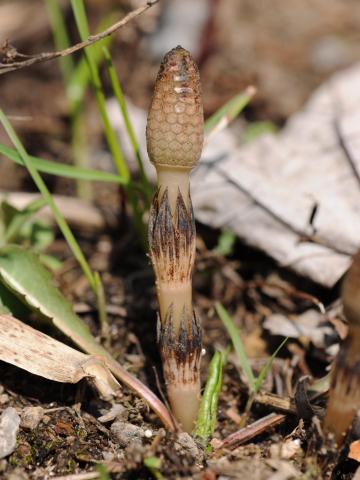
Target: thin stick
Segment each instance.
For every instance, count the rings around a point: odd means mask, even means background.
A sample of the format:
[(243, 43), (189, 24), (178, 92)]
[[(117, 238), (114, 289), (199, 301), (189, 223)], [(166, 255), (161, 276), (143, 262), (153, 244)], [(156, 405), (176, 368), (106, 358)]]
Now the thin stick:
[(246, 442), (263, 433), (271, 428), (276, 426), (284, 422), (286, 418), (286, 415), (272, 413), (259, 420), (237, 431), (230, 435), (226, 438), (219, 444), (215, 446), (215, 451), (225, 448), (234, 448)]
[(341, 148), (356, 179), (360, 187), (360, 173), (358, 169), (352, 154), (346, 142), (341, 129), (340, 124), (338, 119), (334, 119), (334, 127), (335, 133), (338, 139), (339, 145)]
[(3, 57), (8, 57), (9, 63), (0, 63), (0, 75), (34, 65), (35, 64), (51, 60), (73, 54), (75, 52), (83, 49), (95, 43), (112, 34), (122, 27), (160, 1), (158, 0), (148, 0), (146, 3), (131, 12), (123, 18), (98, 34), (94, 35), (90, 35), (87, 39), (68, 48), (53, 52), (45, 52), (30, 57), (26, 56), (26, 60), (10, 62), (12, 58), (21, 57), (25, 57), (14, 50), (14, 47), (6, 44), (2, 46), (4, 52)]

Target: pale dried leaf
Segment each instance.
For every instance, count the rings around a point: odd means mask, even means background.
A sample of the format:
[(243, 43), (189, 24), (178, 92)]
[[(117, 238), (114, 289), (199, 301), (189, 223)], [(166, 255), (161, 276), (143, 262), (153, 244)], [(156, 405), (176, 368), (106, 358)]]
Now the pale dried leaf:
[[(241, 132), (237, 130), (236, 135), (228, 129), (211, 138), (205, 147), (201, 161), (192, 176), (192, 196), (196, 218), (211, 227), (231, 229), (248, 244), (261, 249), (280, 263), (325, 286), (332, 287), (346, 271), (353, 255), (360, 245), (359, 201), (360, 197), (360, 113), (360, 65), (337, 74), (317, 90), (302, 110), (291, 118), (283, 130), (277, 135), (265, 135), (249, 144), (241, 145)], [(146, 152), (144, 138), (146, 115), (134, 109), (134, 124), (139, 136), (142, 154)], [(349, 160), (339, 138), (339, 131), (353, 159), (354, 166)], [(109, 106), (110, 115), (114, 112), (114, 103)], [(114, 125), (119, 125), (118, 118), (113, 115)], [(150, 175), (154, 175), (154, 170), (148, 165)]]
[(314, 309), (311, 309), (298, 316), (287, 316), (278, 313), (270, 315), (264, 321), (263, 327), (268, 330), (274, 335), (280, 335), (285, 337), (294, 338), (305, 337), (311, 341), (317, 348), (324, 348), (327, 346), (325, 340), (327, 336), (331, 338), (333, 331), (332, 326), (320, 312)]
[(12, 316), (3, 314), (0, 318), (0, 360), (12, 364), (29, 372), (57, 382), (76, 383), (83, 378), (91, 379), (102, 397), (109, 398), (118, 394), (120, 387), (118, 383), (101, 361), (94, 356), (84, 354), (44, 334), (21, 322)]
[[(86, 201), (78, 198), (59, 195), (52, 195), (59, 209), (69, 224), (80, 231), (100, 231), (104, 229), (106, 225), (105, 219), (103, 213), (93, 205)], [(4, 192), (0, 191), (0, 201), (6, 201), (19, 210), (23, 209), (31, 202), (37, 199), (41, 198), (41, 194), (24, 192)], [(50, 207), (46, 206), (37, 213), (33, 218), (39, 218), (48, 221), (55, 222)]]
[(195, 213), (200, 221), (218, 228), (230, 228), (248, 243), (265, 251), (283, 265), (289, 267), (321, 284), (332, 287), (348, 268), (351, 255), (355, 253), (360, 243), (359, 203), (360, 195), (360, 184), (340, 143), (334, 122), (339, 124), (344, 139), (351, 151), (359, 170), (360, 164), (359, 119), (360, 91), (358, 87), (360, 80), (360, 67), (356, 66), (335, 76), (328, 82), (317, 90), (302, 111), (292, 117), (279, 135), (266, 135), (247, 145), (240, 146), (228, 130), (209, 143), (205, 150), (202, 162), (194, 173), (192, 190)]

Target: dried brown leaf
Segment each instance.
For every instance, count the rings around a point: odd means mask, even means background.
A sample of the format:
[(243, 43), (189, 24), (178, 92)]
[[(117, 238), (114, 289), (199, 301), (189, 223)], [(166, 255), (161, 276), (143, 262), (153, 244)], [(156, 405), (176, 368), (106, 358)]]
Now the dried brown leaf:
[(12, 316), (3, 314), (0, 318), (0, 360), (12, 364), (29, 372), (54, 381), (68, 383), (76, 383), (84, 378), (91, 379), (101, 396), (107, 398), (118, 395), (120, 386), (101, 360), (91, 355), (87, 355), (78, 351), (23, 323)]

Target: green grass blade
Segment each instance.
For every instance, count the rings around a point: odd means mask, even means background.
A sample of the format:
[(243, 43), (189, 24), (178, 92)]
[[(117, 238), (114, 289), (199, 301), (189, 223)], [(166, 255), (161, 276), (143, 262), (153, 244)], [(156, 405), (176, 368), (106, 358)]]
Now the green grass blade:
[(278, 130), (277, 126), (273, 122), (267, 121), (261, 121), (257, 122), (253, 122), (247, 125), (247, 126), (242, 134), (241, 139), (243, 143), (249, 143), (257, 139), (263, 135), (268, 134), (275, 134)]
[(162, 464), (161, 459), (154, 456), (150, 456), (152, 457), (145, 457), (144, 460), (144, 464), (145, 466), (150, 472), (156, 480), (164, 480), (164, 478), (160, 471), (161, 466)]
[(250, 391), (255, 393), (255, 379), (246, 354), (241, 338), (240, 334), (227, 312), (221, 303), (217, 302), (215, 306), (216, 311), (218, 315), (224, 324), (232, 341), (234, 347), (239, 359), (240, 364), (247, 378)]
[[(75, 67), (71, 77), (67, 83), (67, 94), (70, 102), (71, 116), (77, 110), (82, 103), (90, 81), (90, 73), (86, 58), (83, 56)], [(98, 66), (101, 62), (103, 58), (103, 47), (109, 46), (113, 40), (113, 36), (109, 36), (92, 45), (91, 49), (93, 62)], [(110, 13), (105, 19), (100, 22), (96, 30), (97, 32), (101, 32), (111, 25), (117, 18), (117, 15)]]
[[(115, 133), (111, 125), (106, 108), (105, 96), (103, 90), (97, 65), (94, 60), (92, 46), (85, 48), (84, 53), (90, 73), (91, 80), (93, 85), (98, 108), (103, 122), (105, 136), (109, 147), (114, 159), (114, 161), (119, 173), (124, 179), (129, 180), (130, 176), (129, 170), (126, 164)], [(77, 26), (81, 40), (86, 40), (89, 36), (89, 29), (84, 5), (82, 0), (71, 0), (71, 3)]]
[(104, 46), (103, 50), (105, 58), (109, 76), (111, 82), (112, 88), (120, 108), (128, 134), (137, 162), (140, 176), (144, 191), (148, 193), (148, 204), (150, 201), (151, 189), (144, 167), (143, 161), (140, 152), (140, 150), (131, 121), (129, 117), (123, 93), (120, 82), (113, 64), (111, 55), (108, 49)]
[(260, 372), (255, 382), (255, 393), (258, 393), (267, 374), (275, 358), (279, 352), (286, 343), (288, 339), (288, 337), (286, 337), (281, 343), (268, 360)]
[(255, 89), (252, 87), (248, 87), (245, 91), (241, 92), (231, 99), (211, 116), (207, 120), (205, 123), (205, 133), (208, 135), (219, 125), (221, 121), (225, 121), (227, 125), (228, 124), (237, 117), (242, 110), (246, 107), (255, 93)]
[(71, 230), (53, 199), (51, 194), (39, 173), (36, 169), (15, 131), (1, 108), (0, 110), (0, 121), (19, 154), (37, 187), (51, 209), (55, 219), (59, 227), (74, 255), (78, 261), (88, 281), (95, 293), (97, 287), (94, 275)]
[[(130, 180), (130, 173), (119, 144), (114, 130), (111, 124), (107, 113), (106, 106), (105, 97), (100, 78), (98, 67), (94, 61), (93, 54), (93, 46), (84, 49), (84, 53), (90, 73), (91, 80), (93, 85), (96, 99), (101, 118), (103, 123), (105, 136), (116, 167), (120, 176), (124, 178), (129, 184)], [(134, 217), (134, 221), (142, 243), (145, 247), (146, 243), (146, 229), (143, 220), (143, 213), (135, 193), (131, 188), (127, 188), (126, 192), (132, 207)], [(89, 36), (89, 29), (84, 4), (82, 0), (71, 0), (71, 4), (81, 39), (84, 40)]]
[[(62, 50), (70, 46), (70, 42), (61, 6), (60, 2), (57, 0), (45, 0), (46, 6), (48, 11), (49, 19), (51, 24), (54, 41), (57, 50)], [(70, 80), (74, 67), (73, 57), (70, 55), (59, 58), (61, 71), (66, 83)]]
[[(79, 167), (64, 164), (29, 155), (30, 160), (36, 169), (40, 172), (72, 179), (78, 179), (82, 180), (115, 183), (122, 185), (127, 185), (128, 183), (125, 179), (116, 174), (98, 170)], [(2, 144), (0, 144), (0, 153), (19, 165), (26, 166), (21, 156), (17, 151)]]
[(206, 446), (214, 431), (216, 424), (218, 400), (221, 389), (222, 381), (222, 356), (220, 352), (215, 352), (210, 363), (207, 381), (201, 402), (196, 426), (193, 434)]

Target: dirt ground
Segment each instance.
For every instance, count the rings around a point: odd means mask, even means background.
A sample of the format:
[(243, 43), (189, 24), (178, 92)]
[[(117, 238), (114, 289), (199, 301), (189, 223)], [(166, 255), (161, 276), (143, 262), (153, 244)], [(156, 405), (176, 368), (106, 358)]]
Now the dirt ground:
[[(221, 301), (241, 330), (242, 338), (253, 369), (258, 372), (284, 337), (270, 334), (264, 327), (264, 320), (274, 312), (293, 318), (321, 303), (328, 309), (315, 328), (325, 328), (326, 332), (315, 347), (310, 335), (290, 339), (276, 358), (263, 386), (263, 395), (256, 398), (245, 419), (249, 397), (246, 382), (235, 353), (231, 352), (225, 366), (212, 452), (206, 451), (187, 434), (167, 432), (145, 403), (124, 386), (118, 407), (101, 400), (86, 382), (70, 385), (51, 382), (0, 362), (0, 413), (7, 407), (14, 406), (23, 417), (14, 453), (0, 461), (0, 478), (11, 480), (61, 478), (75, 479), (108, 478), (94, 469), (103, 463), (112, 479), (242, 479), (247, 475), (260, 480), (353, 478), (359, 464), (347, 457), (347, 450), (339, 452), (320, 428), (326, 404), (326, 393), (308, 396), (302, 379), (305, 375), (317, 380), (327, 373), (337, 344), (347, 329), (336, 303), (339, 289), (326, 290), (277, 266), (271, 259), (237, 241), (226, 256), (216, 253), (220, 232), (199, 224), (194, 282), (194, 302), (204, 328), (202, 374), (205, 383), (209, 362), (215, 350), (225, 351), (231, 342), (214, 310), (215, 302)], [(360, 6), (357, 0), (303, 0), (263, 2), (227, 0), (223, 2), (209, 1), (209, 18), (202, 26), (198, 57), (203, 86), (204, 105), (206, 117), (250, 83), (257, 87), (258, 94), (244, 115), (247, 122), (268, 120), (280, 127), (292, 113), (301, 107), (314, 89), (334, 72), (355, 62), (360, 54), (359, 38)], [(92, 267), (102, 273), (110, 323), (109, 349), (117, 360), (161, 397), (161, 365), (156, 343), (156, 300), (153, 274), (147, 257), (139, 244), (123, 193), (113, 186), (96, 184), (96, 202), (107, 221), (108, 227), (94, 233), (74, 231)], [(0, 76), (0, 105), (13, 121), (14, 126), (31, 154), (71, 164), (69, 113), (58, 63), (54, 61)], [(126, 95), (139, 107), (147, 108), (159, 62), (146, 49), (148, 34), (156, 30), (163, 7), (160, 3), (116, 35), (111, 48)], [(20, 52), (29, 53), (54, 50), (44, 4), (40, 1), (20, 1), (4, 2), (9, 16), (4, 33)], [(62, 236), (57, 233), (56, 239), (47, 251), (64, 261), (55, 281), (97, 338), (100, 333), (94, 297)], [(86, 101), (86, 130), (93, 167), (107, 168), (103, 153), (106, 148), (93, 95), (90, 91)], [(36, 191), (25, 170), (0, 156), (0, 189), (4, 191)], [(93, 28), (111, 8), (119, 15), (137, 2), (87, 2), (90, 23)], [(75, 195), (75, 187), (72, 181), (44, 175), (48, 185), (56, 194)], [(264, 426), (255, 429), (255, 436), (248, 439), (241, 428), (263, 420)], [(242, 431), (238, 441), (220, 448), (220, 442), (236, 431)], [(151, 471), (143, 462), (148, 456), (160, 459), (160, 468)], [(65, 7), (72, 41), (77, 41), (69, 7)], [(62, 341), (66, 340), (56, 331), (36, 325)], [(0, 128), (0, 143), (9, 144), (4, 131)], [(105, 91), (110, 94), (109, 82), (104, 74)], [(27, 23), (30, 14), (36, 20)]]

